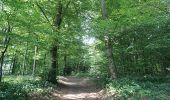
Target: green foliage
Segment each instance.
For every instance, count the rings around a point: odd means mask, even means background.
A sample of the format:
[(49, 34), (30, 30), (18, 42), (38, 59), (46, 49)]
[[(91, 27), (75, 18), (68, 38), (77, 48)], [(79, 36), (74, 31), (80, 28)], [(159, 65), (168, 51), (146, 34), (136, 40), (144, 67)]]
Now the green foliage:
[[(149, 78), (143, 77), (144, 78), (137, 77), (136, 79), (130, 78), (123, 78), (111, 81), (107, 86), (107, 89), (111, 92), (115, 94), (114, 98), (117, 100), (127, 99), (128, 98), (132, 98), (132, 100), (137, 100), (143, 98), (147, 98), (149, 100), (167, 100), (168, 95), (170, 91), (170, 86), (169, 82), (170, 80), (162, 77), (161, 80), (154, 81), (151, 79), (158, 78), (156, 77)], [(135, 80), (137, 79), (142, 79), (140, 80)], [(167, 80), (165, 81), (160, 81), (162, 80)]]
[(4, 99), (5, 100), (24, 100), (25, 99), (27, 95), (25, 91), (25, 90), (22, 89), (21, 85), (15, 85), (7, 83), (1, 83), (1, 85), (5, 86), (3, 88), (6, 90), (1, 89), (3, 90), (0, 89), (1, 91), (0, 90), (1, 94), (0, 92), (1, 97), (0, 98)]
[[(109, 35), (112, 39), (113, 49), (112, 54), (113, 52), (113, 57), (116, 68), (116, 72), (118, 77), (125, 77), (128, 75), (136, 75), (140, 76), (149, 75), (166, 75), (168, 71), (166, 70), (170, 67), (169, 64), (170, 56), (168, 50), (170, 50), (169, 31), (170, 26), (169, 19), (169, 2), (165, 1), (157, 0), (107, 0), (108, 19), (104, 20), (99, 17), (95, 18), (92, 23), (93, 27), (93, 36), (97, 39), (101, 41), (101, 48), (96, 48), (99, 52), (101, 54), (106, 50), (104, 45), (105, 41), (104, 37)], [(98, 63), (102, 62), (106, 64), (103, 64), (104, 68), (109, 65), (106, 65), (107, 60), (104, 55), (101, 60), (97, 60)], [(102, 69), (103, 74), (107, 69)], [(99, 73), (98, 66), (95, 66)]]
[(24, 100), (28, 98), (28, 96), (34, 93), (40, 94), (42, 93), (46, 93), (50, 91), (54, 88), (57, 87), (53, 85), (48, 83), (48, 82), (40, 80), (38, 77), (36, 78), (29, 76), (8, 76), (4, 78), (4, 82), (0, 83), (0, 98), (2, 98), (4, 100)]
[(48, 70), (46, 69), (47, 70), (43, 70), (37, 75), (43, 80), (48, 80)]
[[(110, 82), (108, 87), (112, 91), (118, 92), (117, 99), (123, 99), (131, 97), (134, 99), (138, 99), (143, 96), (152, 99), (164, 99), (165, 95), (169, 92), (169, 78), (164, 76), (169, 75), (170, 61), (170, 23), (169, 0), (106, 0), (106, 5), (108, 16), (104, 21), (101, 17), (100, 0), (60, 0), (63, 8), (62, 11), (62, 15), (63, 19), (60, 28), (56, 28), (54, 21), (57, 16), (56, 16), (58, 1), (54, 0), (0, 0), (0, 53), (4, 50), (4, 45), (5, 37), (9, 37), (11, 39), (8, 45), (8, 49), (5, 55), (4, 60), (0, 62), (1, 64), (4, 62), (3, 69), (5, 74), (31, 75), (33, 71), (33, 64), (35, 61), (35, 75), (40, 76), (42, 80), (37, 79), (25, 76), (24, 77), (20, 76), (19, 77), (13, 76), (5, 77), (5, 82), (0, 83), (1, 98), (10, 99), (17, 99), (17, 100), (25, 98), (29, 92), (34, 92), (38, 91), (42, 92), (46, 91), (47, 83), (43, 80), (52, 80), (56, 83), (56, 75), (63, 75), (63, 71), (64, 67), (71, 67), (72, 75), (93, 77), (97, 78), (97, 82), (102, 86)], [(134, 77), (132, 78), (127, 78), (115, 80), (113, 81), (109, 79), (108, 60), (106, 53), (106, 36), (109, 36), (112, 42), (113, 46), (111, 53), (113, 53), (113, 58), (115, 67), (116, 76), (120, 77)], [(57, 51), (57, 63), (59, 68), (53, 69), (48, 68), (49, 64), (51, 60), (50, 49), (52, 45), (57, 45), (59, 49)], [(86, 37), (95, 39), (94, 43), (90, 45), (83, 42)], [(10, 32), (6, 32), (6, 30), (10, 26), (13, 30)], [(33, 48), (37, 47), (37, 51)], [(133, 76), (141, 76), (136, 78)], [(49, 76), (46, 75), (50, 72)], [(55, 72), (57, 69), (58, 73)], [(154, 75), (157, 77), (152, 77)]]

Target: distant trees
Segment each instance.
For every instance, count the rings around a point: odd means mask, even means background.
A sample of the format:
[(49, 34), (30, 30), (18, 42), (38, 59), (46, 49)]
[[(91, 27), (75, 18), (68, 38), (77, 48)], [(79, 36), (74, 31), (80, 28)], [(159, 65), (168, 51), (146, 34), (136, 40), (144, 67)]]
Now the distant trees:
[[(166, 75), (168, 72), (170, 57), (170, 43), (169, 38), (170, 26), (169, 2), (165, 0), (130, 0), (132, 1), (126, 0), (76, 0), (72, 1), (64, 0), (28, 1), (30, 0), (20, 1), (11, 1), (1, 0), (0, 3), (0, 57), (0, 81), (2, 76), (2, 73), (7, 74), (7, 73), (21, 75), (39, 75), (45, 77), (49, 82), (56, 83), (56, 75), (63, 75), (64, 68), (71, 67), (73, 73), (86, 72), (90, 72), (90, 74), (105, 77), (103, 78), (109, 77), (113, 79), (127, 75)], [(95, 43), (88, 45), (82, 42), (85, 36), (93, 37), (95, 39)]]
[[(1, 62), (5, 61), (6, 62), (1, 64), (4, 70), (4, 74), (10, 73), (16, 75), (14, 74), (21, 75), (26, 75), (31, 74), (35, 76), (41, 74), (46, 77), (49, 82), (56, 83), (56, 76), (60, 74), (61, 75), (63, 71), (64, 67), (64, 61), (68, 65), (75, 68), (74, 72), (78, 71), (79, 67), (84, 66), (86, 61), (82, 62), (85, 58), (86, 51), (83, 47), (84, 45), (82, 41), (83, 33), (81, 30), (81, 22), (80, 22), (83, 18), (84, 14), (81, 13), (87, 10), (84, 5), (88, 4), (88, 1), (74, 2), (65, 0), (53, 1), (44, 1), (40, 2), (32, 1), (16, 1), (14, 4), (14, 1), (8, 1), (2, 0), (0, 3), (4, 9), (4, 11), (0, 11), (2, 19), (0, 22), (0, 29), (3, 30), (3, 26), (7, 25), (8, 20), (13, 27), (13, 31), (8, 32), (8, 35), (4, 35), (4, 31), (1, 31), (0, 37), (2, 41), (1, 44), (4, 47), (1, 49), (2, 57), (0, 58), (4, 58), (5, 55), (5, 60), (1, 59)], [(67, 62), (63, 59), (66, 55)], [(8, 18), (7, 15), (11, 15)], [(10, 39), (10, 42), (6, 41)], [(9, 49), (7, 52), (7, 47)], [(10, 65), (10, 68), (7, 66)], [(1, 68), (2, 73), (2, 67)], [(5, 71), (8, 70), (8, 72)]]
[[(93, 21), (94, 34), (92, 35), (101, 41), (101, 44), (97, 46), (103, 46), (103, 48), (100, 47), (98, 50), (102, 53), (104, 48), (103, 44), (109, 43), (105, 46), (110, 46), (110, 56), (111, 60), (107, 59), (107, 60), (112, 61), (113, 59), (115, 66), (112, 66), (118, 77), (125, 75), (153, 75), (151, 74), (158, 75), (166, 75), (167, 69), (168, 68), (169, 52), (166, 50), (169, 50), (169, 32), (166, 30), (169, 30), (169, 15), (168, 8), (169, 10), (168, 2), (164, 1), (153, 1), (155, 0), (147, 1), (142, 1), (144, 0), (136, 1), (119, 0), (109, 1), (101, 0), (102, 8), (102, 16), (105, 20), (101, 19), (101, 17), (98, 17), (97, 20)], [(111, 62), (102, 64), (106, 64), (100, 67), (107, 66), (111, 66)], [(105, 36), (107, 43), (101, 39)], [(115, 75), (115, 73), (113, 73), (109, 76), (111, 77)], [(103, 62), (106, 62), (106, 59), (103, 59)], [(108, 72), (112, 72), (110, 68)], [(107, 8), (108, 12), (105, 12)], [(111, 53), (113, 53), (113, 56), (111, 56)]]
[(12, 28), (9, 24), (9, 22), (7, 28), (2, 29), (2, 33), (6, 35), (3, 35), (6, 37), (2, 38), (1, 50), (0, 51), (1, 51), (0, 54), (1, 52), (0, 57), (0, 83), (2, 79), (3, 69), (4, 68), (2, 68), (4, 63), (5, 53), (6, 53), (9, 46), (10, 41), (11, 37), (10, 39), (9, 34), (12, 30)]

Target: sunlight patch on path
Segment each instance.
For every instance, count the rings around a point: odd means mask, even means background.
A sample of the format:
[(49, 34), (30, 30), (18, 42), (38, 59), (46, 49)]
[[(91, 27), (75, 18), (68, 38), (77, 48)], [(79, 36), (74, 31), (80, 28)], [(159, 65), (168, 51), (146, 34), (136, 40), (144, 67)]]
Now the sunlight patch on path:
[(102, 90), (102, 89), (97, 88), (95, 83), (91, 80), (88, 78), (84, 78), (70, 77), (66, 77), (60, 76), (58, 81), (60, 85), (61, 90), (57, 92), (53, 92), (52, 95), (58, 98), (58, 100), (102, 100), (100, 95)]
[(96, 85), (92, 82), (93, 81), (88, 78), (83, 78), (71, 77), (67, 77), (59, 76), (58, 79), (59, 79), (58, 82), (59, 83), (66, 86), (73, 87), (86, 87), (93, 86)]
[(53, 94), (53, 95), (58, 97), (59, 99), (63, 100), (67, 99), (65, 100), (80, 100), (84, 99), (93, 100), (99, 99), (99, 97), (100, 97), (98, 93), (76, 93), (78, 94), (72, 93), (73, 94), (69, 93), (71, 94), (62, 94), (64, 95)]

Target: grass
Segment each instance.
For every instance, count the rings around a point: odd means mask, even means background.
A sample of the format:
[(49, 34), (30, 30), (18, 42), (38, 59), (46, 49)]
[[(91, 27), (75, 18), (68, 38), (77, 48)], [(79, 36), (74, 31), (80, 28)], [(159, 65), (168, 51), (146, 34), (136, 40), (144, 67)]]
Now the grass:
[(25, 76), (7, 76), (3, 78), (3, 82), (0, 83), (0, 100), (24, 100), (28, 99), (28, 97), (29, 95), (34, 93), (38, 94), (42, 94), (46, 93), (50, 91), (52, 91), (52, 89), (56, 87), (56, 86), (49, 83), (45, 81), (42, 81), (39, 77)]
[(117, 100), (128, 100), (126, 99), (131, 98), (133, 100), (140, 100), (142, 98), (147, 98), (147, 100), (167, 100), (168, 96), (170, 92), (170, 78), (168, 77), (153, 77), (148, 76), (141, 78), (142, 77), (134, 78), (122, 78), (115, 80), (109, 82), (109, 84), (107, 84), (107, 88), (109, 92), (114, 93), (115, 93), (114, 99)]

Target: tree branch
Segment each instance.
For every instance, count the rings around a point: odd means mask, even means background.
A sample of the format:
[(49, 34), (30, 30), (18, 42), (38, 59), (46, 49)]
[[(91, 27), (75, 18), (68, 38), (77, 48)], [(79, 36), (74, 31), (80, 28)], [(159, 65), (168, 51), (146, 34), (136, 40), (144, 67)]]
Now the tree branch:
[(38, 7), (46, 19), (48, 23), (52, 26), (52, 25), (46, 14), (44, 10), (38, 3), (37, 1), (36, 3), (37, 7)]

